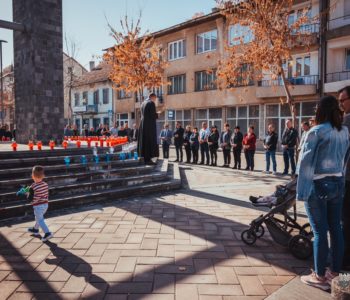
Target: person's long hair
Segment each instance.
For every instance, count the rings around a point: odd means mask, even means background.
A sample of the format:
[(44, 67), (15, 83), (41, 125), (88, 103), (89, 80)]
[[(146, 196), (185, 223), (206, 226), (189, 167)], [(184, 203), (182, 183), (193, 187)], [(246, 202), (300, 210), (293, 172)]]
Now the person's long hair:
[(340, 108), (339, 104), (337, 100), (334, 96), (323, 96), (319, 101), (317, 105), (316, 112), (316, 116), (315, 123), (318, 125), (323, 123), (330, 122), (330, 123), (334, 129), (335, 127), (339, 132), (342, 128), (343, 118), (343, 114)]

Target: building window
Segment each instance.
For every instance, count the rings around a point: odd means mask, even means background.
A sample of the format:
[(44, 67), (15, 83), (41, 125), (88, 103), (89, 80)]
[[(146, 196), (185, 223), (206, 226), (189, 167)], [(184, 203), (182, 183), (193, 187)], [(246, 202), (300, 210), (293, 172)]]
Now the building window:
[(80, 104), (79, 93), (74, 93), (74, 105), (76, 106), (80, 106)]
[(212, 90), (217, 88), (216, 81), (216, 70), (212, 70), (211, 72), (205, 71), (203, 71), (195, 72), (195, 91), (199, 91)]
[(109, 104), (109, 90), (110, 89), (107, 88), (103, 89), (103, 104)]
[(109, 126), (110, 126), (110, 121), (109, 117), (104, 117), (103, 120), (103, 124)]
[(217, 31), (216, 29), (211, 31), (203, 33), (197, 35), (197, 54), (210, 51), (213, 51), (217, 49)]
[(173, 76), (172, 77), (168, 77), (168, 83), (171, 85), (168, 85), (168, 93), (169, 95), (176, 94), (185, 93), (186, 91), (186, 75), (184, 74), (181, 75)]
[(93, 103), (96, 105), (100, 104), (99, 103), (99, 90), (95, 90), (97, 91), (94, 91), (93, 98)]
[(254, 130), (257, 137), (259, 137), (260, 132), (259, 127), (259, 117), (260, 109), (259, 105), (253, 105), (249, 106), (227, 107), (227, 121), (230, 125), (232, 131), (234, 127), (238, 125), (240, 127), (240, 131), (244, 134), (247, 133), (249, 125), (250, 126), (254, 126)]
[(117, 117), (117, 118), (119, 122), (119, 126), (123, 126), (127, 123), (129, 123), (128, 113), (120, 113), (122, 114), (118, 114)]
[(302, 58), (297, 58), (296, 61), (296, 76), (301, 76), (302, 74)]
[(306, 56), (305, 58), (304, 56), (304, 76), (307, 76), (311, 74), (311, 63), (310, 56)]
[(179, 41), (172, 42), (168, 44), (168, 59), (169, 61), (178, 59), (182, 58), (186, 56), (186, 40), (177, 40)]
[(345, 68), (346, 70), (350, 70), (350, 49), (346, 49), (346, 55)]
[(131, 98), (132, 97), (132, 93), (128, 92), (127, 92), (124, 90), (118, 90), (117, 93), (118, 100), (119, 99)]
[(83, 105), (87, 105), (88, 103), (88, 92), (86, 91), (84, 91), (82, 96), (83, 98)]
[(232, 46), (239, 45), (243, 43), (244, 44), (251, 42), (253, 38), (252, 32), (248, 26), (243, 26), (240, 24), (234, 24), (229, 27), (229, 45)]

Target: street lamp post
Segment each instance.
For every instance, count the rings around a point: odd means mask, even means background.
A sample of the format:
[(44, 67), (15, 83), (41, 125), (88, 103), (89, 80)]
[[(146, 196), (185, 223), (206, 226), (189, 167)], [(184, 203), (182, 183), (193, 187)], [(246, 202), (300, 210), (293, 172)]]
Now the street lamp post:
[(1, 122), (3, 125), (4, 121), (4, 103), (3, 86), (3, 67), (2, 50), (2, 43), (6, 43), (8, 42), (4, 40), (0, 40), (0, 78), (1, 94)]

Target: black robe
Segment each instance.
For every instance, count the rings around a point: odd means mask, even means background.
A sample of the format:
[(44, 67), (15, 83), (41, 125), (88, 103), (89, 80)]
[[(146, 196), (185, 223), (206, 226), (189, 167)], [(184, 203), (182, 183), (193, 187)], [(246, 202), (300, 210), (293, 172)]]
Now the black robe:
[(141, 108), (141, 121), (139, 129), (138, 142), (138, 152), (140, 157), (144, 157), (144, 161), (148, 162), (154, 157), (159, 157), (159, 147), (157, 143), (157, 139), (156, 120), (158, 116), (156, 112), (156, 108), (154, 102), (150, 100), (147, 100), (142, 103)]

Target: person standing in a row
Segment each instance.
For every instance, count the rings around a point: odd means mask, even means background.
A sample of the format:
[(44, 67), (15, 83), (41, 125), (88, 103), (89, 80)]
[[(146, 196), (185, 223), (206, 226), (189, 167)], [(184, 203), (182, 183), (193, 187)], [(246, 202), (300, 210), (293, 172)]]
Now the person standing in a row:
[(286, 123), (286, 127), (283, 133), (282, 138), (282, 147), (283, 151), (284, 165), (285, 165), (283, 175), (287, 175), (289, 171), (289, 162), (290, 162), (292, 173), (292, 175), (294, 175), (296, 171), (295, 156), (295, 149), (297, 142), (298, 137), (298, 133), (296, 129), (293, 127), (292, 122), (291, 120), (287, 120)]
[(136, 142), (138, 139), (138, 135), (139, 131), (137, 127), (136, 123), (133, 124), (133, 129), (131, 131), (131, 140), (132, 142)]
[(254, 132), (254, 126), (250, 126), (248, 130), (248, 133), (244, 135), (243, 142), (244, 152), (246, 160), (246, 164), (247, 164), (246, 170), (249, 170), (254, 171), (254, 156), (256, 148), (256, 136)]
[(209, 165), (210, 163), (209, 159), (209, 155), (208, 138), (210, 134), (210, 131), (208, 127), (206, 122), (203, 122), (202, 124), (202, 128), (199, 133), (199, 140), (201, 155), (201, 163), (199, 164), (204, 164), (205, 160), (205, 156), (206, 158), (206, 164)]
[(217, 152), (219, 145), (218, 146), (219, 137), (219, 133), (218, 133), (216, 125), (213, 125), (211, 128), (211, 132), (208, 138), (208, 142), (211, 159), (211, 165), (213, 166), (217, 166)]
[(234, 133), (231, 138), (231, 142), (233, 150), (234, 161), (234, 165), (233, 169), (241, 169), (241, 154), (243, 146), (242, 141), (243, 143), (243, 135), (240, 131), (240, 127), (238, 126), (237, 125), (234, 129)]
[(184, 143), (186, 155), (186, 161), (187, 163), (191, 163), (191, 145), (190, 141), (192, 133), (191, 126), (189, 125), (187, 125), (186, 128), (184, 135)]
[(171, 144), (172, 138), (172, 132), (169, 128), (169, 126), (168, 124), (164, 124), (164, 128), (161, 132), (160, 134), (160, 138), (162, 146), (163, 154), (163, 158), (168, 159), (169, 157), (169, 149)]
[(174, 132), (174, 142), (176, 150), (176, 158), (175, 162), (183, 162), (183, 150), (182, 148), (184, 140), (184, 130), (182, 127), (180, 122), (177, 122), (176, 125), (176, 129)]
[(199, 143), (199, 139), (198, 128), (196, 127), (194, 127), (190, 139), (191, 148), (192, 152), (193, 160), (193, 164), (197, 164), (198, 162)]
[(268, 127), (268, 132), (264, 140), (264, 144), (263, 145), (265, 150), (266, 162), (266, 168), (265, 173), (270, 173), (270, 160), (272, 160), (273, 168), (273, 174), (275, 175), (277, 174), (276, 153), (278, 138), (277, 134), (276, 134), (274, 125), (270, 124)]
[(231, 139), (232, 133), (230, 129), (230, 127), (228, 123), (225, 123), (224, 126), (224, 130), (221, 134), (220, 139), (220, 143), (223, 153), (224, 160), (224, 164), (223, 167), (229, 168), (231, 161)]

